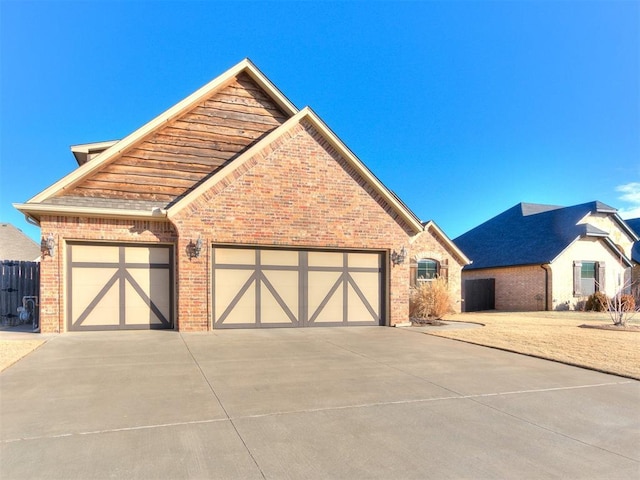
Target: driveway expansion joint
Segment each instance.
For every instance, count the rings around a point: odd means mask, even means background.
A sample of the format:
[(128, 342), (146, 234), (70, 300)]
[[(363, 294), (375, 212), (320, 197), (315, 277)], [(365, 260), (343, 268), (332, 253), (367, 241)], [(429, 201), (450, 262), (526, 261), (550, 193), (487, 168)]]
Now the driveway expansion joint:
[(197, 360), (193, 354), (182, 334), (179, 335), (193, 361), (197, 367), (202, 377), (207, 384), (212, 394), (220, 406), (246, 451), (249, 456), (262, 477), (262, 478), (266, 479), (265, 473), (249, 448), (244, 438), (243, 438), (233, 420), (217, 394), (213, 386), (205, 374)]
[[(1, 440), (0, 444), (7, 444), (16, 442), (90, 435), (97, 435), (110, 433), (174, 427), (179, 426), (217, 423), (222, 422), (229, 422), (238, 432), (233, 421), (279, 416), (336, 411), (384, 406), (403, 405), (436, 402), (454, 400), (469, 400), (474, 401), (480, 405), (494, 410), (529, 424), (597, 448), (600, 448), (547, 428), (477, 400), (490, 397), (511, 396), (525, 394), (591, 388), (636, 383), (632, 380), (626, 381), (601, 383), (575, 386), (488, 393), (436, 397), (355, 404), (317, 408), (313, 408), (244, 415), (231, 416), (225, 411), (226, 418), (210, 419), (126, 427), (71, 433), (67, 433)], [(238, 431), (239, 438), (244, 442)], [(632, 460), (639, 460), (623, 456)], [(611, 453), (617, 453), (602, 449)]]

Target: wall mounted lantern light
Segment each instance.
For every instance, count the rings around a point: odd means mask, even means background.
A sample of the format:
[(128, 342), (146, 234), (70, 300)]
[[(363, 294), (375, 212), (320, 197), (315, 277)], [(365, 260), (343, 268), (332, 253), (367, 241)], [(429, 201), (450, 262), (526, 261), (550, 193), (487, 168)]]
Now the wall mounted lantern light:
[(41, 252), (44, 257), (46, 255), (53, 256), (55, 245), (55, 240), (51, 232), (45, 239), (44, 235), (41, 240)]
[(407, 255), (407, 252), (404, 246), (403, 246), (400, 251), (401, 252), (397, 252), (394, 250), (391, 254), (391, 260), (394, 265), (398, 265), (404, 263), (405, 260)]
[(202, 243), (202, 238), (199, 236), (196, 242), (190, 241), (190, 242), (187, 247), (187, 254), (189, 258), (190, 259), (195, 258), (199, 258), (201, 254), (203, 242)]

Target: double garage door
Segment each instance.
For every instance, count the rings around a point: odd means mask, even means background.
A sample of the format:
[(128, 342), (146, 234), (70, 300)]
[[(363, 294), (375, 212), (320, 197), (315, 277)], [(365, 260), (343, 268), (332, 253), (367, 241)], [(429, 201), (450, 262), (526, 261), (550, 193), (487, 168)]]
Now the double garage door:
[(213, 273), (213, 316), (214, 328), (297, 327), (315, 326), (380, 325), (384, 323), (383, 313), (383, 254), (378, 252), (352, 252), (227, 248), (214, 248), (212, 253)]
[[(212, 315), (214, 328), (302, 327), (313, 326), (384, 325), (383, 278), (383, 254), (379, 252), (317, 251), (217, 247), (212, 249)], [(147, 245), (69, 243), (67, 249), (68, 331), (173, 328), (173, 251), (171, 246)]]
[(89, 330), (148, 329), (172, 328), (173, 269), (172, 250), (170, 246), (126, 245), (95, 245), (70, 243), (67, 248), (68, 282), (68, 331)]

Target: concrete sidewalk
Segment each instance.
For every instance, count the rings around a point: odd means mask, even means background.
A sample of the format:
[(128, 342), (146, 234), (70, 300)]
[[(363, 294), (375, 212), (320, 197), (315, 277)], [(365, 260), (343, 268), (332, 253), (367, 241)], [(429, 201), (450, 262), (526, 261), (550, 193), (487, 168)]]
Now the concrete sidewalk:
[(640, 382), (510, 353), (425, 335), (414, 329), (363, 327), (221, 331), (205, 334), (182, 334), (168, 331), (60, 334), (0, 375), (0, 479), (19, 478), (259, 478), (395, 478), (637, 478), (640, 473)]

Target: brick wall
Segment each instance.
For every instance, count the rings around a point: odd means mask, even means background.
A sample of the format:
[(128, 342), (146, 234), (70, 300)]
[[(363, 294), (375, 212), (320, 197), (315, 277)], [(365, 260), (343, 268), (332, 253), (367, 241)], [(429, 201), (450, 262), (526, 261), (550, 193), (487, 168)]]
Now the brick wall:
[(534, 311), (545, 310), (545, 297), (547, 293), (545, 287), (545, 272), (541, 266), (524, 266), (463, 271), (462, 280), (495, 278), (495, 310), (516, 311)]
[[(299, 124), (223, 178), (179, 211), (170, 211), (170, 222), (149, 222), (71, 217), (43, 217), (42, 232), (54, 232), (59, 247), (70, 240), (113, 241), (121, 242), (170, 243), (175, 245), (176, 325), (182, 331), (202, 331), (211, 328), (211, 279), (210, 248), (216, 244), (235, 244), (308, 248), (361, 249), (384, 252), (387, 263), (387, 323), (391, 325), (408, 320), (409, 296), (409, 262), (396, 266), (390, 265), (388, 253), (404, 246), (410, 249), (410, 239), (415, 233), (350, 164), (310, 125)], [(43, 260), (43, 279), (42, 332), (65, 331), (64, 319), (65, 299), (64, 248), (57, 247), (54, 257)], [(412, 240), (417, 250), (434, 252), (440, 258), (448, 258), (453, 288), (459, 293), (459, 265), (431, 233), (425, 232)], [(200, 237), (204, 241), (201, 257), (190, 259), (186, 253), (190, 242), (195, 242)]]
[[(210, 189), (172, 218), (180, 236), (178, 251), (182, 252), (190, 240), (202, 236), (208, 253), (190, 261), (183, 255), (177, 256), (180, 275), (178, 294), (180, 299), (179, 322), (181, 330), (201, 330), (209, 326), (211, 314), (209, 248), (213, 244), (240, 244), (260, 246), (290, 246), (308, 248), (368, 249), (388, 252), (408, 244), (410, 230), (380, 197), (357, 173), (311, 126), (297, 125), (289, 132)], [(406, 321), (408, 314), (408, 264), (389, 268), (389, 324)], [(204, 290), (205, 297), (190, 295), (195, 289)]]
[(436, 235), (429, 231), (424, 231), (412, 238), (409, 250), (409, 259), (416, 261), (420, 259), (432, 259), (444, 264), (448, 265), (447, 277), (449, 288), (455, 311), (459, 313), (462, 307), (462, 297), (461, 284), (462, 266), (459, 262), (458, 258), (452, 254), (449, 247)]

